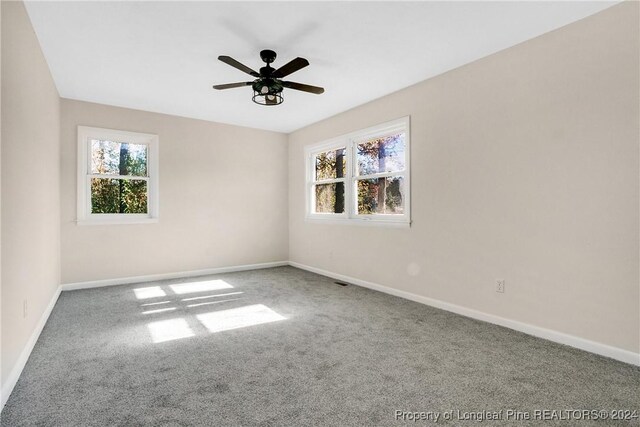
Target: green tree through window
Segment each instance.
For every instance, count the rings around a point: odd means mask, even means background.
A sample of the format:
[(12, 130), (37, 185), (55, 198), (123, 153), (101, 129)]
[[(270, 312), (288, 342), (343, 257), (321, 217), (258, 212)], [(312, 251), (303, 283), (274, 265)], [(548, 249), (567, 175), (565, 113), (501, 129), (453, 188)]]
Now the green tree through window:
[(357, 158), (358, 176), (363, 178), (357, 180), (358, 208), (358, 214), (403, 214), (403, 176), (367, 177), (378, 174), (389, 174), (405, 170), (405, 133), (400, 133), (366, 141), (357, 145)]
[(148, 186), (147, 166), (148, 148), (145, 144), (134, 144), (102, 140), (91, 140), (91, 213), (96, 214), (148, 214), (147, 200)]

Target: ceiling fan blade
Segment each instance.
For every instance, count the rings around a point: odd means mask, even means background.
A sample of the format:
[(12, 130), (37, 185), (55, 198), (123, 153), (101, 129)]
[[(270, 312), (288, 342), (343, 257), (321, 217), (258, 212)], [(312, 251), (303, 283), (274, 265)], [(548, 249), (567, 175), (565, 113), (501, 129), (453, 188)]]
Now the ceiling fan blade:
[(242, 71), (255, 77), (260, 77), (260, 75), (255, 71), (243, 64), (232, 58), (231, 57), (222, 55), (218, 57), (219, 60), (233, 67)]
[(246, 86), (248, 86), (252, 84), (252, 82), (240, 82), (238, 83), (233, 83), (217, 85), (214, 85), (213, 88), (219, 90), (234, 88)]
[(280, 78), (284, 77), (301, 69), (309, 65), (309, 62), (304, 58), (298, 57), (276, 70), (272, 75), (272, 76), (276, 78)]
[(324, 88), (305, 84), (298, 83), (294, 82), (284, 81), (282, 83), (284, 87), (306, 92), (317, 94), (321, 94), (324, 93)]

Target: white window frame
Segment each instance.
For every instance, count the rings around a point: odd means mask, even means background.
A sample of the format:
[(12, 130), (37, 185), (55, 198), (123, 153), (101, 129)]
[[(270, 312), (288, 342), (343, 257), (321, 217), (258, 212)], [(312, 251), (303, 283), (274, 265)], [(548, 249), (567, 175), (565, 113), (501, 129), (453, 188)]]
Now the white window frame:
[[(395, 120), (340, 136), (320, 143), (305, 147), (306, 181), (305, 190), (306, 220), (314, 222), (362, 225), (377, 225), (409, 227), (411, 222), (410, 195), (411, 191), (410, 178), (410, 116)], [(359, 176), (356, 175), (356, 165), (357, 159), (356, 152), (358, 143), (364, 140), (395, 134), (400, 132), (405, 132), (405, 170), (401, 172), (389, 172), (366, 175), (368, 179), (402, 175), (404, 182), (404, 211), (403, 215), (393, 214), (357, 214), (357, 191), (356, 187)], [(314, 186), (318, 183), (332, 183), (344, 180), (345, 213), (314, 213), (315, 203), (315, 195)], [(345, 175), (344, 179), (315, 180), (315, 156), (320, 153), (346, 147), (346, 162)]]
[[(77, 177), (77, 225), (125, 224), (134, 224), (155, 223), (159, 221), (159, 193), (158, 182), (159, 178), (158, 155), (159, 135), (83, 126), (78, 126)], [(147, 177), (135, 177), (135, 179), (142, 179), (147, 181), (147, 214), (91, 214), (91, 179), (96, 177), (120, 179), (126, 178), (119, 175), (91, 174), (91, 150), (89, 145), (92, 139), (105, 140), (147, 145)]]

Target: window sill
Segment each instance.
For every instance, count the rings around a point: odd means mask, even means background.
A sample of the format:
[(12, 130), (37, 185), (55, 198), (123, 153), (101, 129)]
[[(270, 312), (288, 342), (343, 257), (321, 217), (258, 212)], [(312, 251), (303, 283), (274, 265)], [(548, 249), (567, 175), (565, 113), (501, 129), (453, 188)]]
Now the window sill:
[(76, 220), (76, 224), (80, 226), (109, 225), (120, 225), (153, 224), (159, 222), (159, 218), (150, 218), (146, 217), (144, 218), (121, 218), (99, 219), (90, 219)]
[(319, 224), (344, 225), (367, 226), (372, 226), (396, 228), (411, 228), (411, 221), (401, 220), (384, 220), (352, 218), (335, 218), (313, 217), (306, 216), (305, 222)]

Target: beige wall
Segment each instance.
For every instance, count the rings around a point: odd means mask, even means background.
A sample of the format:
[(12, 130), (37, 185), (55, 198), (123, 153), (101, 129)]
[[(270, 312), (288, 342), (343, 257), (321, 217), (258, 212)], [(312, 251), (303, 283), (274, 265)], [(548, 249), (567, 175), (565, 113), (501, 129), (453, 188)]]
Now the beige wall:
[[(184, 271), (288, 260), (288, 244), (287, 139), (285, 134), (63, 99), (61, 124), (62, 168), (61, 182), (62, 282), (68, 283)], [(160, 222), (156, 224), (122, 225), (76, 225), (77, 125), (83, 125), (155, 134), (159, 134), (160, 192)]]
[[(59, 138), (60, 112), (58, 94), (27, 14), (22, 3), (2, 1), (1, 5), (2, 13), (2, 57), (1, 88), (2, 94), (1, 117), (2, 124), (1, 183), (2, 205), (1, 209), (2, 263), (1, 279), (2, 289), (2, 382), (3, 386), (45, 309), (51, 300), (59, 284), (60, 276), (59, 177), (60, 173), (59, 160), (60, 151)], [(23, 303), (26, 299), (28, 303), (28, 316), (23, 318)]]
[[(614, 346), (635, 352), (639, 352), (639, 161), (639, 52), (638, 3), (629, 2), (496, 54), (290, 134), (290, 259), (296, 262)], [(408, 229), (305, 223), (303, 146), (410, 114), (412, 131), (412, 227)], [(495, 279), (506, 278), (506, 294), (495, 293)], [(408, 265), (418, 264), (419, 274), (410, 276)]]

